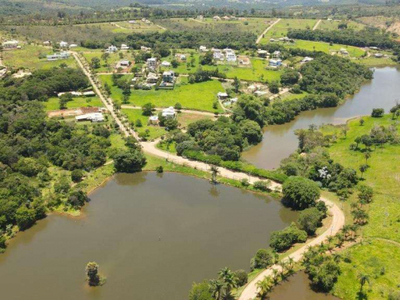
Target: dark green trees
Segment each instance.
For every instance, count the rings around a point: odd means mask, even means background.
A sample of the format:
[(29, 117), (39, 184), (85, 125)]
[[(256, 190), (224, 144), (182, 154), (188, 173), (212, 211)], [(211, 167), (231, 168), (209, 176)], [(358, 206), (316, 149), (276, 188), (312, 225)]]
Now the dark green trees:
[(317, 200), (320, 196), (320, 191), (318, 185), (314, 182), (308, 179), (302, 177), (294, 176), (288, 179), (283, 185), (283, 190), (284, 200), (287, 205), (296, 209), (305, 209), (309, 207), (315, 206)]
[(117, 153), (114, 157), (114, 164), (117, 171), (120, 172), (131, 173), (141, 171), (142, 167), (146, 164), (146, 159), (143, 154), (139, 149), (132, 149), (130, 150)]

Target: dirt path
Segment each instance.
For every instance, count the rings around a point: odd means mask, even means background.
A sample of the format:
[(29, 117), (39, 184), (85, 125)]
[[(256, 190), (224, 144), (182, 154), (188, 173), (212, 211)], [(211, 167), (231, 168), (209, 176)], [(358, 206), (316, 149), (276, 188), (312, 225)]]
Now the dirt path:
[[(325, 202), (329, 209), (329, 212), (332, 216), (332, 221), (330, 227), (324, 232), (317, 237), (307, 243), (290, 255), (295, 261), (299, 261), (307, 250), (309, 246), (317, 245), (326, 240), (329, 236), (334, 235), (345, 225), (345, 218), (344, 214), (336, 204), (324, 198), (319, 199)], [(152, 142), (139, 142), (144, 152), (164, 159), (173, 163), (190, 167), (210, 173), (210, 166), (202, 162), (190, 160), (161, 150), (155, 146), (160, 140), (156, 140)], [(72, 52), (73, 56), (77, 60), (78, 64), (90, 81), (95, 91), (111, 114), (123, 133), (127, 136), (131, 135), (139, 140), (137, 134), (130, 128), (125, 126), (114, 110), (111, 99), (106, 99), (101, 92), (98, 86), (99, 84), (89, 70), (88, 66), (83, 64), (76, 52)], [(275, 265), (260, 273), (255, 279), (248, 283), (238, 300), (245, 300), (254, 299), (257, 294), (257, 283), (265, 277), (271, 275), (273, 269), (279, 269), (279, 265)], [(247, 179), (251, 184), (263, 179), (240, 172), (232, 171), (218, 166), (219, 175), (223, 177), (238, 180)], [(276, 182), (269, 181), (271, 190), (281, 191), (282, 185)]]
[(161, 29), (166, 31), (168, 29), (160, 25), (154, 24)]
[(112, 22), (111, 24), (121, 29), (125, 30), (129, 30), (129, 29), (122, 26), (116, 23)]
[(314, 26), (312, 30), (313, 30), (313, 31), (317, 29), (320, 24), (322, 20), (320, 18)]
[(266, 33), (271, 29), (279, 22), (282, 20), (280, 18), (273, 23), (258, 37), (256, 41), (256, 44), (260, 44), (259, 43)]

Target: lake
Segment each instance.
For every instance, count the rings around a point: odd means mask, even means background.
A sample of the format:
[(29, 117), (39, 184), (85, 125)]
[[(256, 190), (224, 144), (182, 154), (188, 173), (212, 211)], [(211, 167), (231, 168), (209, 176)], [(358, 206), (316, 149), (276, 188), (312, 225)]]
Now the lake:
[[(47, 300), (96, 299), (158, 299), (173, 300), (186, 299), (192, 283), (216, 277), (219, 270), (226, 266), (233, 270), (242, 269), (249, 270), (249, 262), (259, 248), (267, 248), (271, 231), (282, 229), (297, 218), (297, 214), (284, 207), (277, 199), (222, 185), (212, 186), (208, 181), (172, 173), (159, 174), (146, 172), (131, 175), (118, 174), (91, 195), (91, 202), (86, 205), (81, 218), (70, 218), (58, 215), (51, 215), (27, 231), (20, 233), (11, 242), (5, 254), (0, 255), (0, 287), (2, 298), (7, 300), (36, 299)], [(107, 278), (106, 284), (98, 288), (88, 288), (85, 282), (85, 266), (90, 261), (96, 261), (100, 266), (100, 270)]]
[(243, 153), (242, 157), (246, 160), (260, 168), (273, 169), (279, 167), (281, 160), (287, 157), (297, 149), (298, 145), (298, 140), (295, 131), (299, 129), (306, 129), (312, 124), (318, 125), (329, 124), (343, 124), (349, 119), (359, 116), (370, 115), (373, 108), (384, 108), (387, 113), (396, 104), (396, 100), (400, 100), (400, 70), (396, 68), (387, 67), (383, 68), (375, 69), (373, 80), (363, 85), (358, 93), (347, 100), (340, 106), (333, 108), (321, 108), (316, 110), (303, 112), (291, 122), (281, 125), (277, 125), (267, 126), (264, 130), (263, 141), (259, 144), (251, 148), (247, 151)]

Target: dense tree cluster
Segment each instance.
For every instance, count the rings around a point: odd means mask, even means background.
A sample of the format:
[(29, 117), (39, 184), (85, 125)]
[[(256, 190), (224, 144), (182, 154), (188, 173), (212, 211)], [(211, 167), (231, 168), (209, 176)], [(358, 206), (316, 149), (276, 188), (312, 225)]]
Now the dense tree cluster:
[(291, 225), (280, 231), (276, 231), (272, 232), (270, 240), (270, 247), (275, 250), (279, 252), (289, 249), (293, 244), (305, 242), (307, 239), (307, 232), (298, 228), (296, 224), (292, 223)]
[(284, 200), (287, 205), (296, 209), (302, 210), (316, 205), (316, 202), (320, 196), (320, 191), (318, 185), (314, 182), (306, 178), (298, 176), (293, 176), (288, 178), (283, 185), (282, 189)]
[(372, 46), (381, 48), (386, 49), (390, 49), (394, 47), (396, 43), (392, 40), (389, 33), (382, 33), (382, 31), (377, 28), (368, 27), (360, 31), (355, 31), (351, 29), (337, 30), (315, 30), (291, 29), (288, 33), (288, 37), (295, 39), (309, 40), (314, 41), (319, 41), (362, 47)]

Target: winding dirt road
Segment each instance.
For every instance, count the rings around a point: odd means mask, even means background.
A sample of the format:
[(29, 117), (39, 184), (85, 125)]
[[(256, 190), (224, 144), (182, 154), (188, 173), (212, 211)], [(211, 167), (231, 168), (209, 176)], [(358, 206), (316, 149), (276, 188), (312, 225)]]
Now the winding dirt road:
[[(337, 205), (325, 198), (321, 198), (320, 201), (324, 201), (328, 207), (332, 220), (330, 227), (324, 232), (304, 245), (289, 256), (292, 257), (295, 262), (300, 261), (303, 255), (307, 250), (309, 246), (317, 245), (325, 241), (328, 237), (336, 234), (345, 224), (345, 215)], [(203, 171), (210, 172), (210, 166), (204, 163), (187, 159), (161, 150), (156, 147), (158, 140), (151, 142), (139, 142), (144, 152), (167, 160), (176, 164), (187, 166)], [(115, 112), (111, 99), (106, 99), (101, 92), (99, 88), (99, 83), (94, 80), (95, 77), (91, 74), (87, 64), (84, 65), (76, 52), (72, 52), (73, 56), (77, 60), (78, 64), (90, 81), (95, 91), (118, 125), (123, 133), (127, 136), (131, 135), (139, 140), (135, 131), (128, 127), (126, 127), (120, 118)], [(257, 283), (265, 277), (271, 275), (273, 269), (280, 269), (280, 266), (275, 265), (260, 273), (255, 279), (248, 283), (238, 300), (245, 300), (254, 299), (258, 293)], [(223, 177), (237, 180), (248, 179), (251, 184), (255, 182), (263, 179), (240, 172), (232, 171), (219, 166), (219, 175)], [(279, 191), (283, 188), (281, 184), (269, 180), (271, 190), (275, 190)]]

